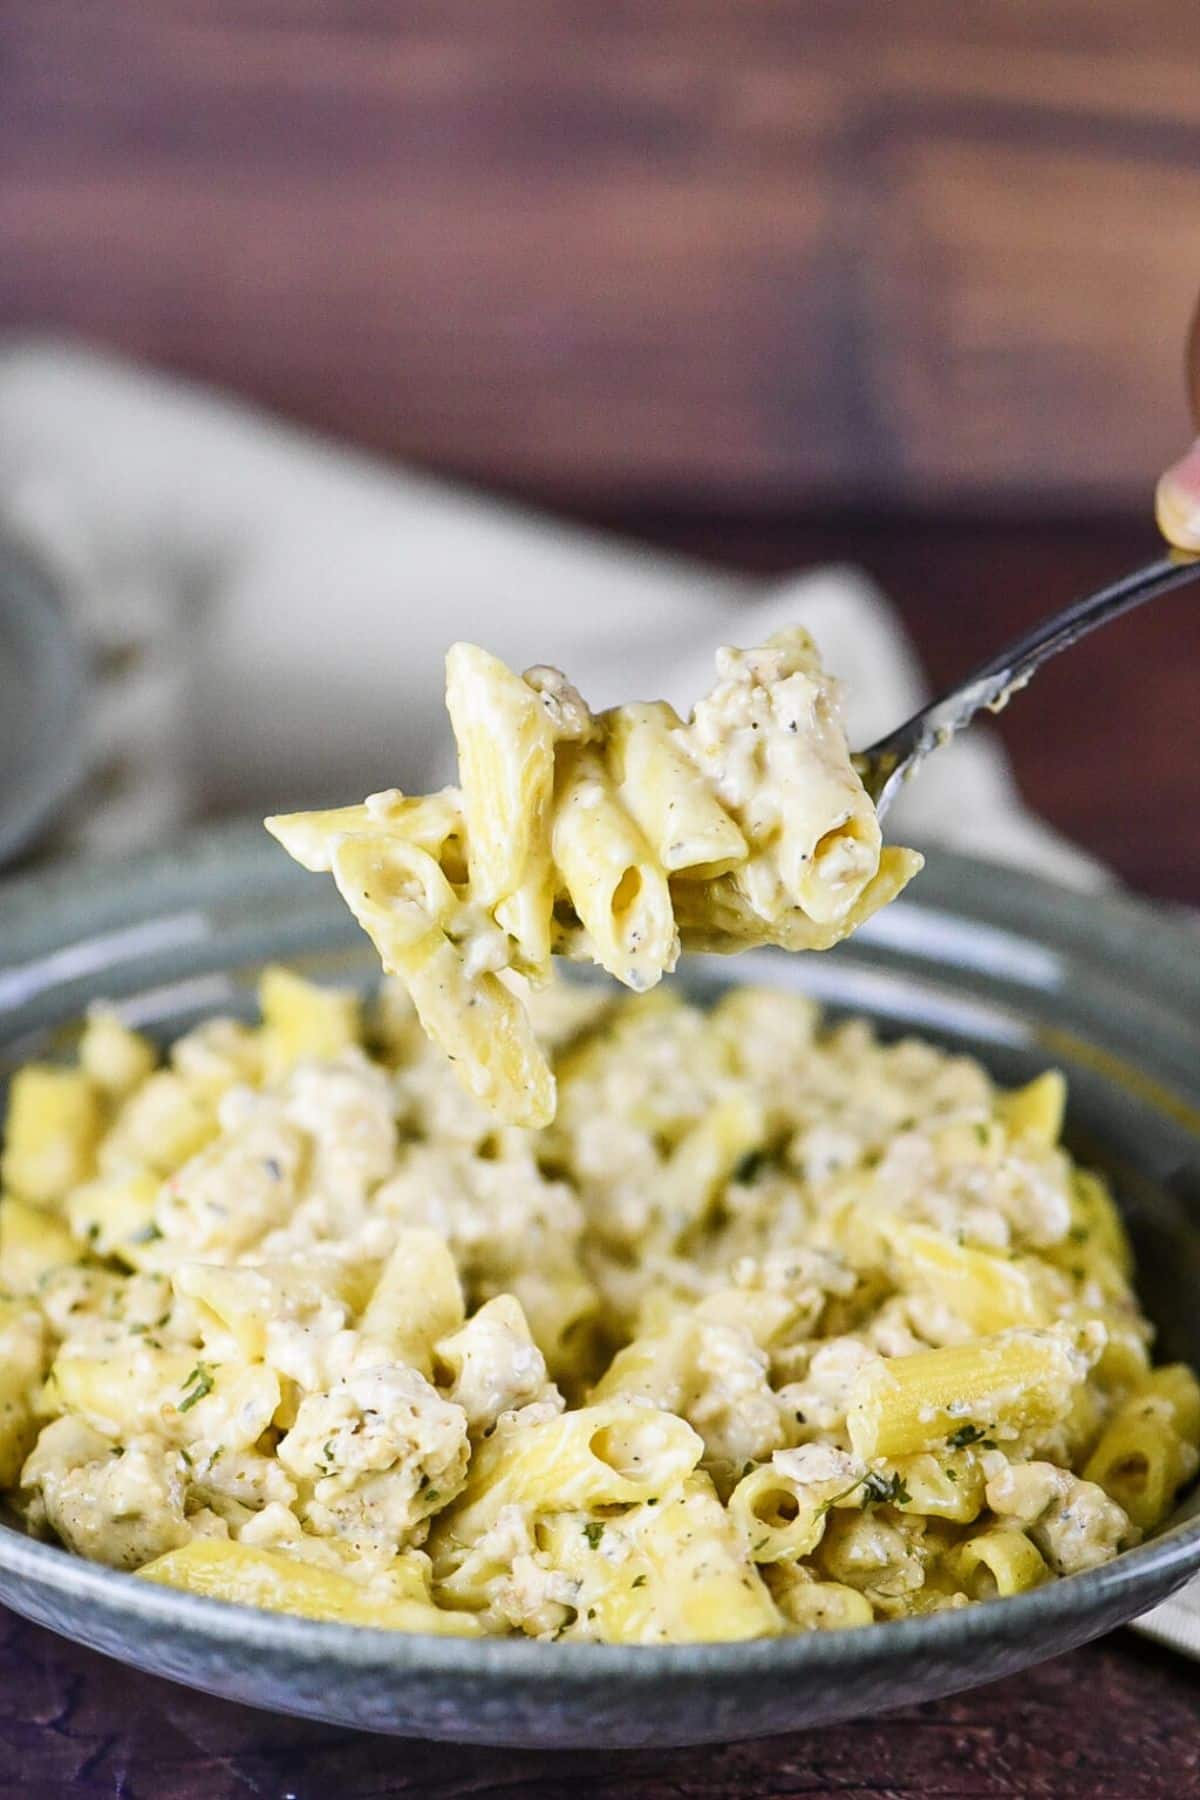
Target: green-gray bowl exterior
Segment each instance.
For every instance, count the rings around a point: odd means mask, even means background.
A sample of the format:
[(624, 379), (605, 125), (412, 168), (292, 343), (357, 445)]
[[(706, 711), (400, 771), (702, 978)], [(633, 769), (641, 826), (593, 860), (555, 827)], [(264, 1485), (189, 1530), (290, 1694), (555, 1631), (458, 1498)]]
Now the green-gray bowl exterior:
[[(0, 1599), (30, 1617), (138, 1667), (251, 1704), (391, 1733), (497, 1744), (660, 1745), (763, 1735), (899, 1706), (984, 1682), (1070, 1648), (1148, 1610), (1200, 1568), (1200, 1521), (1191, 1503), (1160, 1536), (1106, 1566), (1014, 1598), (856, 1631), (728, 1645), (647, 1648), (425, 1638), (320, 1624), (194, 1598), (83, 1562), (0, 1523)], [(1019, 1080), (1054, 1062), (1070, 1076), (1069, 1142), (1114, 1175), (1140, 1258), (1142, 1295), (1159, 1328), (1158, 1356), (1200, 1360), (1200, 930), (1143, 902), (1082, 897), (1014, 872), (939, 853), (905, 897), (829, 956), (697, 959), (681, 976), (698, 994), (752, 980), (813, 992), (832, 1010), (870, 1013), (887, 1034), (912, 1030), (983, 1058), (1002, 1080)], [(87, 1002), (105, 996), (164, 1039), (212, 1011), (252, 1008), (254, 975), (265, 960), (287, 960), (328, 979), (371, 980), (371, 958), (328, 881), (300, 873), (256, 826), (194, 836), (173, 850), (116, 866), (66, 867), (0, 889), (0, 1052), (5, 1070), (32, 1055), (61, 1050)]]
[(71, 624), (61, 593), (50, 575), (9, 542), (0, 537), (0, 864), (15, 858), (43, 832), (80, 777), (85, 754), (87, 685), (84, 648)]

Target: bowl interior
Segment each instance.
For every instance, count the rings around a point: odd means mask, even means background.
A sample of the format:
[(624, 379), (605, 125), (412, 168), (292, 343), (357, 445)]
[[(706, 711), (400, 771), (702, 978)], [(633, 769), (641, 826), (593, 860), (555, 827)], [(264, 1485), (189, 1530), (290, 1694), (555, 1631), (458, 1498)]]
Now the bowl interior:
[[(765, 950), (734, 958), (686, 958), (675, 978), (702, 1000), (734, 984), (757, 983), (802, 991), (820, 1000), (829, 1018), (866, 1014), (886, 1038), (912, 1033), (978, 1058), (1003, 1082), (1018, 1084), (1051, 1065), (1064, 1070), (1070, 1087), (1066, 1140), (1077, 1158), (1111, 1176), (1133, 1237), (1143, 1300), (1158, 1329), (1156, 1356), (1200, 1362), (1200, 1053), (1200, 927), (1129, 899), (1075, 895), (1019, 873), (940, 853), (903, 897), (833, 952), (803, 958)], [(315, 979), (369, 989), (379, 981), (374, 955), (328, 881), (301, 873), (253, 826), (199, 835), (175, 856), (150, 856), (81, 878), (74, 869), (13, 886), (0, 900), (0, 1105), (8, 1074), (30, 1056), (69, 1055), (86, 1004), (99, 997), (119, 1003), (124, 1017), (164, 1043), (215, 1011), (253, 1016), (256, 982), (264, 962), (283, 960)], [(570, 979), (596, 980), (595, 972), (567, 970)]]
[[(1079, 897), (1013, 872), (939, 854), (910, 891), (845, 945), (822, 957), (756, 953), (736, 959), (696, 958), (682, 965), (681, 980), (701, 997), (734, 983), (759, 982), (813, 993), (832, 1015), (867, 1014), (888, 1037), (912, 1032), (980, 1058), (1002, 1082), (1019, 1082), (1054, 1064), (1069, 1077), (1068, 1143), (1079, 1159), (1110, 1174), (1134, 1239), (1143, 1304), (1158, 1328), (1157, 1359), (1200, 1362), (1200, 944), (1194, 928), (1136, 901)], [(906, 1665), (888, 1688), (888, 1704), (961, 1686), (1056, 1651), (1149, 1606), (1200, 1563), (1200, 1526), (1192, 1498), (1160, 1540), (1117, 1560), (1128, 1567), (1060, 1582), (1029, 1597), (845, 1635), (861, 1643), (706, 1646), (685, 1654), (575, 1648), (550, 1679), (543, 1646), (504, 1642), (433, 1650), (428, 1639), (378, 1652), (395, 1677), (375, 1704), (363, 1675), (364, 1643), (386, 1635), (266, 1619), (251, 1692), (204, 1673), (205, 1658), (170, 1658), (202, 1619), (228, 1610), (203, 1601), (164, 1615), (165, 1649), (152, 1656), (121, 1636), (122, 1595), (140, 1585), (90, 1569), (75, 1582), (79, 1610), (101, 1598), (119, 1621), (108, 1637), (68, 1608), (61, 1623), (41, 1601), (39, 1583), (68, 1587), (57, 1553), (11, 1545), (11, 1530), (0, 1525), (0, 1570), (21, 1568), (3, 1596), (73, 1635), (201, 1685), (376, 1728), (517, 1742), (673, 1742), (738, 1734), (714, 1714), (706, 1722), (695, 1685), (722, 1681), (729, 1693), (753, 1674), (762, 1705), (734, 1721), (749, 1731), (847, 1715), (872, 1691), (866, 1672)], [(180, 850), (82, 876), (68, 868), (0, 894), (0, 1077), (30, 1056), (65, 1053), (90, 999), (119, 1002), (127, 1019), (164, 1040), (218, 1010), (250, 1015), (262, 963), (280, 959), (319, 979), (369, 986), (376, 978), (372, 954), (328, 881), (299, 872), (256, 828), (238, 828), (196, 837)], [(541, 1655), (518, 1723), (415, 1725), (399, 1670), (415, 1670), (421, 1692), (476, 1659), (472, 1679), (522, 1685), (529, 1650)], [(658, 1722), (604, 1724), (596, 1710), (613, 1683), (624, 1694), (647, 1680), (650, 1656), (667, 1693), (669, 1668), (692, 1671)], [(357, 1699), (297, 1699), (294, 1657), (322, 1658), (357, 1670)], [(603, 1673), (590, 1703), (576, 1680), (592, 1665)], [(802, 1667), (817, 1683), (801, 1698), (794, 1681)], [(184, 1596), (156, 1595), (168, 1608)], [(771, 1686), (788, 1669), (791, 1685)]]

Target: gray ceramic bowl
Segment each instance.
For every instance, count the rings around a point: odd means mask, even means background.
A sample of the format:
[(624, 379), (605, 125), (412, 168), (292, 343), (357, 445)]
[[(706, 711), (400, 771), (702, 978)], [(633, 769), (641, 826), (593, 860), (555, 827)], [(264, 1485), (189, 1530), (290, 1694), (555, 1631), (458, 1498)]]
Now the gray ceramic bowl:
[(31, 845), (46, 828), (80, 776), (84, 755), (86, 660), (55, 585), (36, 564), (0, 538), (0, 772), (0, 862), (6, 862)]
[[(1098, 1569), (1009, 1600), (858, 1631), (751, 1643), (658, 1649), (411, 1637), (257, 1613), (144, 1585), (0, 1527), (0, 1597), (22, 1614), (140, 1668), (262, 1707), (393, 1733), (454, 1740), (551, 1746), (666, 1745), (762, 1735), (885, 1709), (979, 1684), (1073, 1647), (1149, 1609), (1200, 1567), (1200, 1520), (1193, 1509), (1151, 1542)], [(829, 957), (756, 956), (689, 966), (686, 979), (702, 992), (749, 979), (805, 988), (834, 1008), (871, 1013), (888, 1033), (911, 1029), (982, 1056), (1001, 1078), (1016, 1080), (1055, 1062), (1071, 1077), (1070, 1140), (1078, 1153), (1111, 1169), (1130, 1220), (1162, 1357), (1200, 1358), (1200, 933), (1134, 900), (1081, 898), (1025, 876), (940, 855), (904, 898)], [(127, 1002), (136, 1020), (167, 1036), (215, 1009), (249, 1009), (256, 966), (283, 957), (323, 974), (369, 979), (370, 958), (329, 882), (301, 873), (256, 827), (193, 838), (176, 850), (104, 870), (63, 869), (0, 891), (0, 1043), (6, 1066), (64, 1043), (86, 1002), (100, 994)]]

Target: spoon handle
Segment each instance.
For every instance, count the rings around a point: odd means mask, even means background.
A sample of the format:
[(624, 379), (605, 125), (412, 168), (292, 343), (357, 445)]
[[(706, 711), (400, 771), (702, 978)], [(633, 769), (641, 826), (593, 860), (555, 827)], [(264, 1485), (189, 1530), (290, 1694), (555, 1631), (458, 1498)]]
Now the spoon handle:
[(1014, 693), (1026, 685), (1041, 664), (1092, 631), (1153, 598), (1200, 577), (1200, 558), (1176, 553), (1156, 561), (1052, 615), (976, 669), (961, 682), (855, 758), (855, 765), (881, 817), (901, 786), (931, 752), (959, 733), (983, 707), (998, 713)]

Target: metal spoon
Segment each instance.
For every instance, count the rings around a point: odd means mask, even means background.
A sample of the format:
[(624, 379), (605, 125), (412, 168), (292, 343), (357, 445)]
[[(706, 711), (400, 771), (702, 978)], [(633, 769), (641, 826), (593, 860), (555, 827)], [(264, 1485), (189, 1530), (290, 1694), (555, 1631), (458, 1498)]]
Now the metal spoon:
[(1200, 558), (1176, 551), (1056, 613), (984, 663), (955, 688), (934, 701), (852, 760), (881, 818), (896, 797), (901, 785), (915, 773), (927, 756), (965, 728), (982, 708), (1000, 712), (1014, 692), (1024, 687), (1043, 662), (1101, 626), (1157, 596), (1200, 577)]

